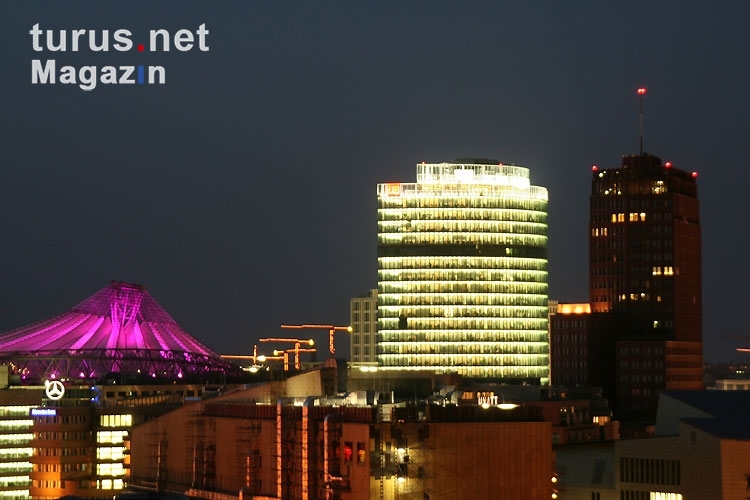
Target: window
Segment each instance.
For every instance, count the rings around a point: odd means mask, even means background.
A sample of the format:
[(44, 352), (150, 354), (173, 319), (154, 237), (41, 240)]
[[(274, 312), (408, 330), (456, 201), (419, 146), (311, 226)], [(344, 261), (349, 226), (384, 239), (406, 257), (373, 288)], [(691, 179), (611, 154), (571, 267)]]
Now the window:
[(344, 461), (348, 462), (352, 462), (353, 460), (353, 443), (351, 442), (345, 442), (344, 447)]

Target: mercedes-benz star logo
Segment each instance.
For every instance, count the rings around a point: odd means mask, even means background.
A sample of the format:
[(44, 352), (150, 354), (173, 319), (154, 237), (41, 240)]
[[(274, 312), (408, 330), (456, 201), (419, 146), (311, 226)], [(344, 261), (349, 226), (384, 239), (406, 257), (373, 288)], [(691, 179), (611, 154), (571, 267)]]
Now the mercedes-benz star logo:
[(48, 398), (52, 400), (58, 400), (62, 398), (65, 392), (65, 388), (61, 381), (55, 380), (45, 380), (45, 391)]

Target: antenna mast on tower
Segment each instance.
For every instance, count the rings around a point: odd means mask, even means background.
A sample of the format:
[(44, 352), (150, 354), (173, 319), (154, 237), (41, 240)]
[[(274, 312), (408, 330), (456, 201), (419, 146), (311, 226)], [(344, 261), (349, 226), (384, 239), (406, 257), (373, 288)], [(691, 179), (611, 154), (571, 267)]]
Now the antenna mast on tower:
[(644, 95), (647, 93), (646, 88), (637, 88), (637, 94), (640, 99), (639, 127), (640, 147), (640, 155), (643, 155), (643, 115)]

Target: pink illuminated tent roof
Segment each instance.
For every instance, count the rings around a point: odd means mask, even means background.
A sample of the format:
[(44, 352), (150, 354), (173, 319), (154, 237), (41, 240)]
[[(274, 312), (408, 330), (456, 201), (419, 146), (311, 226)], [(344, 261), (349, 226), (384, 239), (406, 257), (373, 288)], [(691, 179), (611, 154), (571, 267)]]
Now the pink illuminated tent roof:
[[(66, 373), (58, 375), (85, 379), (97, 377), (96, 372), (120, 372), (128, 370), (161, 375), (175, 375), (181, 378), (183, 373), (215, 368), (225, 364), (218, 355), (184, 331), (141, 285), (112, 281), (108, 286), (93, 295), (68, 311), (52, 318), (0, 335), (0, 359), (12, 361), (15, 368), (23, 375), (23, 370), (38, 371), (40, 367), (44, 373), (33, 373), (35, 377), (52, 375), (64, 365)], [(36, 360), (35, 370), (22, 360)], [(70, 359), (81, 360), (69, 369)], [(44, 359), (43, 367), (38, 365)], [(67, 363), (60, 363), (65, 358)]]

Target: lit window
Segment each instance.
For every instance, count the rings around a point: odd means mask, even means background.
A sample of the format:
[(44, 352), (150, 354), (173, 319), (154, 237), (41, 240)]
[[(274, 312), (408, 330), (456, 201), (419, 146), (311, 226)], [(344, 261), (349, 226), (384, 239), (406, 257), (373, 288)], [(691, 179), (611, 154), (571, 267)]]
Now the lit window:
[(650, 494), (649, 500), (683, 500), (682, 494), (678, 493), (655, 492), (651, 491)]

